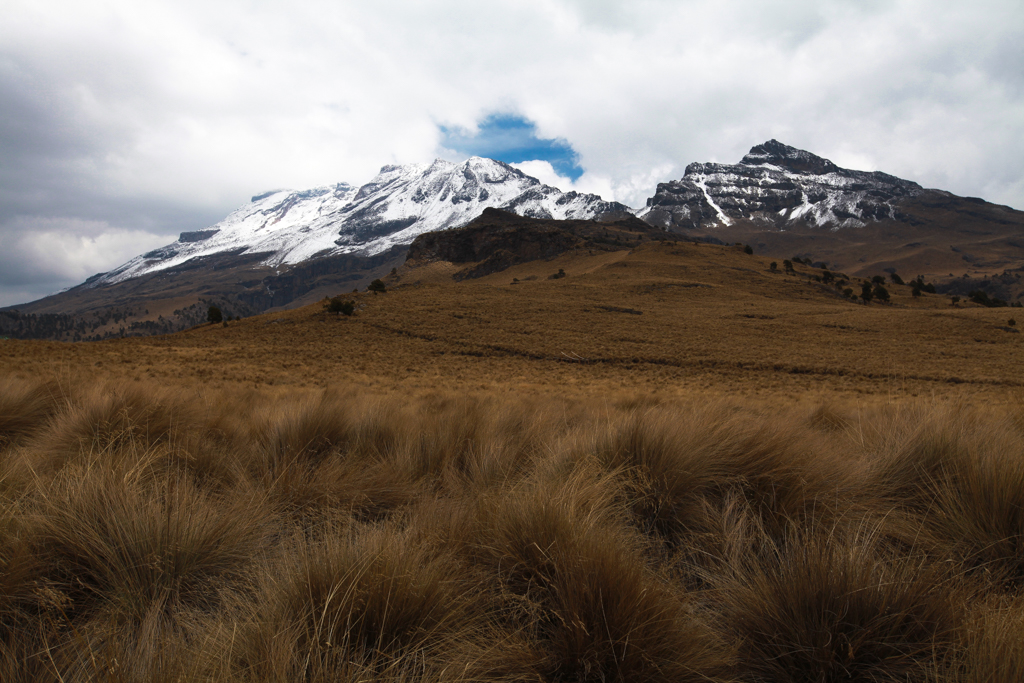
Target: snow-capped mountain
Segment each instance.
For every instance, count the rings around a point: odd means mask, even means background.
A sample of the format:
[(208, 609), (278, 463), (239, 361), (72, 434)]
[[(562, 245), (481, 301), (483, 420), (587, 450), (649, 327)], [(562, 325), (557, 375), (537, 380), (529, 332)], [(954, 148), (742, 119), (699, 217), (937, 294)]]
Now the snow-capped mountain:
[(747, 220), (777, 228), (804, 225), (834, 229), (863, 226), (872, 221), (900, 218), (899, 202), (926, 192), (919, 184), (879, 172), (865, 172), (844, 169), (816, 155), (772, 140), (754, 147), (736, 165), (713, 163), (692, 163), (687, 166), (682, 179), (657, 185), (656, 193), (637, 215), (651, 224), (669, 229), (703, 229), (730, 225), (739, 220)]
[(632, 211), (626, 205), (604, 201), (596, 195), (560, 191), (502, 162), (476, 157), (459, 164), (436, 159), (432, 164), (384, 166), (373, 180), (359, 188), (344, 183), (301, 191), (278, 190), (261, 194), (209, 229), (182, 233), (176, 242), (137, 257), (110, 272), (90, 280), (90, 287), (109, 285), (180, 265), (195, 258), (218, 255), (259, 256), (258, 263), (268, 266), (288, 266), (316, 258), (353, 253), (372, 257), (397, 245), (407, 245), (421, 233), (464, 226), (488, 207), (500, 208), (528, 217), (564, 219), (585, 219)]
[[(659, 184), (656, 193), (637, 214), (651, 227), (641, 226), (628, 207), (593, 195), (564, 193), (501, 162), (474, 157), (461, 164), (439, 161), (429, 164), (384, 167), (373, 180), (359, 188), (343, 183), (298, 192), (281, 190), (261, 193), (215, 226), (181, 233), (178, 240), (58, 294), (17, 306), (14, 315), (32, 328), (36, 315), (72, 316), (68, 326), (40, 338), (71, 339), (174, 332), (203, 322), (208, 305), (216, 305), (233, 317), (298, 306), (359, 289), (405, 265), (410, 254), (460, 262), (483, 261), (469, 270), (477, 274), (538, 258), (548, 258), (577, 243), (629, 248), (634, 239), (678, 238), (661, 232), (705, 232), (694, 239), (747, 242), (761, 255), (827, 258), (832, 267), (863, 277), (894, 271), (922, 274), (961, 297), (975, 288), (1007, 300), (1019, 290), (995, 288), (995, 274), (1012, 285), (1024, 267), (1024, 212), (920, 185), (885, 174), (845, 170), (825, 159), (772, 140), (752, 148), (738, 164), (692, 163), (681, 180)], [(532, 218), (579, 219), (582, 225), (512, 225), (489, 207)], [(394, 277), (415, 283), (414, 268)], [(957, 273), (956, 281), (941, 282), (948, 273)], [(409, 246), (423, 233), (418, 251)]]

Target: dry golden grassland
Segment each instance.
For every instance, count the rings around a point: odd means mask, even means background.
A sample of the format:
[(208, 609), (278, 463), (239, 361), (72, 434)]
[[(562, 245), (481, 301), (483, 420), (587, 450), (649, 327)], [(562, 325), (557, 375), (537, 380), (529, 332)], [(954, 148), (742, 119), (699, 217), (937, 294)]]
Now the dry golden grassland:
[(853, 410), (830, 405), (764, 409), (729, 400), (614, 400), (462, 395), (443, 391), (415, 398), (355, 391), (166, 388), (152, 382), (50, 383), (8, 379), (0, 387), (0, 679), (7, 681), (485, 681), (1018, 681), (1024, 678), (1024, 412), (1020, 407), (983, 410), (962, 404), (884, 405)]
[[(862, 400), (968, 395), (1000, 403), (1019, 393), (1024, 385), (1023, 335), (1006, 325), (1017, 309), (988, 309), (935, 295), (912, 298), (909, 286), (888, 285), (893, 303), (864, 305), (846, 300), (833, 287), (810, 280), (813, 270), (797, 264), (797, 276), (769, 271), (770, 259), (747, 255), (737, 248), (706, 245), (646, 243), (631, 251), (566, 255), (555, 260), (529, 263), (477, 280), (452, 283), (451, 268), (440, 264), (400, 271), (387, 295), (353, 294), (359, 309), (353, 318), (327, 314), (319, 305), (191, 330), (183, 334), (85, 344), (0, 341), (0, 372), (32, 377), (71, 374), (81, 377), (147, 379), (178, 385), (309, 387), (353, 384), (378, 391), (399, 390), (413, 395), (438, 388), (604, 396), (623, 391), (681, 397), (696, 391), (784, 402), (824, 396)], [(561, 267), (567, 277), (549, 280)]]
[(319, 306), (199, 328), (172, 336), (82, 344), (0, 341), (0, 681), (743, 681), (916, 681), (986, 683), (1024, 680), (1024, 413), (1020, 334), (1006, 330), (1013, 309), (986, 309), (892, 286), (893, 304), (854, 304), (805, 274), (771, 273), (767, 260), (727, 246), (647, 243), (629, 252), (573, 254), (454, 284), (444, 263), (398, 271), (385, 295), (354, 294), (355, 316), (330, 315)]

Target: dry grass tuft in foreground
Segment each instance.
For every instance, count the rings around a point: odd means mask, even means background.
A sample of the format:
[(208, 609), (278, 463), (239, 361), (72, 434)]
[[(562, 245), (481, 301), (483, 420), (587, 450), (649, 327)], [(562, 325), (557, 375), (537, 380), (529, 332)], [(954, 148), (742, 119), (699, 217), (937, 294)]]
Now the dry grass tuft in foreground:
[(0, 382), (0, 679), (7, 681), (513, 681), (1020, 681), (1024, 671), (1024, 414), (1011, 408), (995, 415), (959, 403), (854, 409), (838, 404), (771, 410), (724, 402), (580, 401), (435, 394), (415, 399), (329, 391), (262, 393), (242, 388), (202, 394), (134, 383), (92, 386), (7, 380)]

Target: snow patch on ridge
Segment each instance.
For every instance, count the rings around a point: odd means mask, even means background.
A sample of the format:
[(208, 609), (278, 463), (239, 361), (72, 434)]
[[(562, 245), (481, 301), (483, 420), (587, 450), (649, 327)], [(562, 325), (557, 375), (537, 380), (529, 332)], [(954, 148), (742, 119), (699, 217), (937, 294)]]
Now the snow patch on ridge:
[[(657, 192), (638, 215), (651, 223), (668, 228), (706, 229), (745, 220), (767, 224), (779, 229), (798, 223), (833, 229), (862, 227), (872, 221), (897, 218), (897, 202), (924, 192), (916, 183), (878, 172), (854, 171), (840, 168), (828, 160), (772, 140), (752, 148), (739, 164), (693, 163), (687, 166), (682, 179), (659, 184)], [(707, 206), (714, 210), (714, 217), (706, 211)]]
[(715, 202), (707, 190), (706, 180), (706, 176), (701, 175), (696, 177), (693, 181), (701, 190), (704, 195), (705, 199), (718, 215), (721, 222), (726, 226), (730, 226), (733, 222), (722, 210)]

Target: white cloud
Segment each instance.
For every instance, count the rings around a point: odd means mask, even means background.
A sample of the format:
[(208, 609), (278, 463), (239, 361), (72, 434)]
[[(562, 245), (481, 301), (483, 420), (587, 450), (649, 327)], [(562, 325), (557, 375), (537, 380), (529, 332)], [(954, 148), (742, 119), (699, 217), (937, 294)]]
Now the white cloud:
[(575, 181), (565, 176), (559, 175), (550, 162), (543, 160), (531, 160), (510, 165), (550, 186), (555, 187), (565, 192), (572, 191), (596, 194), (607, 200), (620, 202), (634, 208), (644, 207), (647, 198), (651, 196), (659, 180), (672, 177), (673, 166), (658, 167), (648, 172), (627, 177), (613, 178), (593, 173), (584, 173)]
[(543, 183), (550, 186), (555, 187), (563, 191), (567, 191), (574, 189), (572, 180), (567, 177), (559, 175), (554, 169), (550, 162), (542, 160), (532, 160), (528, 161), (509, 164), (524, 173), (537, 179)]
[[(1024, 6), (1018, 0), (851, 2), (836, 0), (497, 0), (493, 2), (384, 0), (372, 3), (127, 0), (15, 0), (6, 4), (0, 28), (0, 155), (0, 230), (14, 230), (12, 215), (52, 215), (54, 202), (63, 202), (60, 214), (123, 226), (113, 215), (122, 202), (179, 206), (182, 214), (225, 215), (261, 189), (367, 181), (382, 164), (427, 161), (440, 154), (438, 124), (468, 128), (489, 113), (512, 110), (536, 122), (538, 137), (566, 139), (579, 154), (584, 173), (573, 186), (637, 206), (691, 161), (737, 162), (749, 147), (773, 137), (847, 165), (874, 168), (947, 190), (1024, 207), (1024, 55), (1018, 47), (1024, 28)], [(203, 226), (162, 224), (144, 231), (170, 233)]]
[[(1019, 132), (1020, 76), (1015, 94), (1006, 89), (1006, 74), (987, 67), (986, 56), (1019, 35), (1021, 12), (1014, 3), (943, 3), (739, 2), (495, 2), (263, 3), (142, 3), (112, 0), (99, 10), (76, 3), (17, 4), (2, 37), (16, 62), (28, 62), (85, 134), (106, 140), (83, 173), (111, 194), (143, 194), (225, 206), (263, 187), (366, 180), (382, 163), (428, 160), (437, 150), (437, 122), (471, 127), (483, 114), (507, 108), (536, 120), (541, 136), (569, 139), (587, 171), (618, 179), (661, 165), (712, 159), (735, 162), (748, 147), (772, 136), (826, 155), (834, 150), (874, 156), (887, 170), (944, 174), (932, 151), (940, 141), (969, 139), (984, 153), (968, 160), (973, 170), (1008, 137), (1007, 127)], [(950, 179), (966, 183), (976, 172)]]

